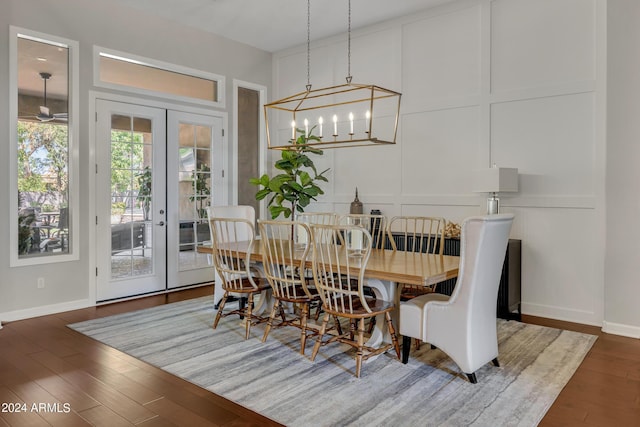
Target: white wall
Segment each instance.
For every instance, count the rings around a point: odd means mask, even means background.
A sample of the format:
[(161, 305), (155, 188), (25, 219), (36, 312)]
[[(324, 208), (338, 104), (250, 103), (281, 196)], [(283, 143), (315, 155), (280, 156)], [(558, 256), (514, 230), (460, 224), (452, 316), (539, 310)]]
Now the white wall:
[[(32, 316), (90, 305), (91, 287), (95, 285), (89, 262), (94, 255), (95, 242), (89, 240), (92, 223), (88, 214), (92, 208), (89, 204), (92, 166), (95, 162), (91, 145), (89, 91), (98, 89), (93, 87), (93, 75), (92, 50), (95, 45), (204, 71), (226, 76), (226, 109), (231, 124), (235, 109), (232, 103), (232, 81), (236, 79), (269, 87), (271, 82), (272, 54), (207, 33), (175, 24), (138, 10), (100, 1), (88, 0), (2, 0), (0, 19), (0, 149), (0, 170), (2, 174), (0, 189), (1, 218), (8, 218), (10, 209), (8, 185), (9, 179), (9, 99), (9, 25), (79, 41), (80, 45), (80, 223), (80, 261), (15, 268), (9, 268), (9, 251), (16, 250), (7, 244), (0, 246), (0, 321)], [(0, 221), (0, 235), (9, 236), (9, 221)], [(46, 279), (46, 288), (38, 290), (36, 284), (38, 276)], [(234, 139), (229, 125), (226, 136), (230, 142)]]
[[(398, 145), (326, 151), (320, 166), (331, 167), (330, 182), (318, 210), (332, 209), (346, 213), (356, 185), (365, 210), (379, 209), (386, 215), (413, 214), (438, 215), (459, 223), (464, 217), (484, 212), (486, 196), (472, 193), (470, 171), (493, 164), (520, 169), (520, 192), (501, 196), (503, 211), (517, 214), (511, 237), (522, 239), (522, 309), (524, 313), (596, 325), (603, 323), (605, 215), (605, 183), (606, 2), (602, 0), (463, 0), (353, 33), (351, 67), (354, 83), (374, 83), (403, 93)], [(312, 42), (311, 81), (315, 88), (344, 82), (346, 72), (346, 36)], [(306, 82), (306, 45), (274, 54), (274, 99), (304, 90)]]
[(640, 338), (640, 310), (638, 306), (640, 255), (640, 227), (636, 226), (640, 213), (640, 169), (637, 165), (640, 161), (640, 98), (640, 45), (640, 2), (633, 0), (609, 0), (607, 10), (608, 39), (607, 44), (608, 55), (607, 132), (607, 183), (606, 187), (607, 201), (607, 254), (605, 268), (605, 331)]

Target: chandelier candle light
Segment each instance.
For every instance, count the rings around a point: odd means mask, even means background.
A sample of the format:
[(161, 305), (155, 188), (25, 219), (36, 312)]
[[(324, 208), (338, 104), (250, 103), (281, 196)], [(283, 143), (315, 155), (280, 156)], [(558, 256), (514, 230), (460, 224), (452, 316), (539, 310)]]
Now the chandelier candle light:
[[(307, 0), (307, 85), (304, 91), (265, 105), (264, 107), (268, 145), (269, 149), (290, 150), (300, 146), (300, 140), (296, 139), (298, 123), (304, 123), (305, 138), (309, 136), (309, 127), (318, 129), (318, 140), (305, 140), (303, 145), (316, 146), (321, 149), (347, 147), (377, 145), (395, 144), (399, 117), (401, 93), (375, 85), (352, 83), (350, 66), (351, 46), (351, 4), (349, 0), (348, 49), (348, 73), (345, 84), (317, 89), (313, 89), (310, 80), (310, 0)], [(325, 135), (323, 127), (325, 118), (332, 121), (332, 133)], [(286, 128), (290, 124), (291, 129)]]

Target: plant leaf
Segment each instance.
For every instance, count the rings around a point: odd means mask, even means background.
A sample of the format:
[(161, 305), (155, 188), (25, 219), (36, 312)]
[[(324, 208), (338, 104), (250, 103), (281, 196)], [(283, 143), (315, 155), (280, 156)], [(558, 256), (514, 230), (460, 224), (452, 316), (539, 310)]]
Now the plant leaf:
[(257, 192), (255, 196), (256, 200), (263, 200), (266, 196), (272, 192), (268, 187)]

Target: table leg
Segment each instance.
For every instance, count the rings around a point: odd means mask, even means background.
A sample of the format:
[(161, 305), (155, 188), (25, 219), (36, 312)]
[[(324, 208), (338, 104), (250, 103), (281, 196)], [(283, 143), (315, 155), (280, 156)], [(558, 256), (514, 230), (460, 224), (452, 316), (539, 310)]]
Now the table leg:
[[(399, 330), (398, 320), (399, 314), (399, 294), (397, 282), (384, 281), (376, 279), (368, 279), (367, 284), (373, 291), (377, 298), (382, 300), (394, 302), (396, 309), (391, 313), (392, 321), (396, 330)], [(375, 326), (369, 339), (366, 344), (371, 347), (378, 347), (384, 342), (391, 343), (392, 339), (387, 327), (387, 323), (384, 315), (377, 315)]]

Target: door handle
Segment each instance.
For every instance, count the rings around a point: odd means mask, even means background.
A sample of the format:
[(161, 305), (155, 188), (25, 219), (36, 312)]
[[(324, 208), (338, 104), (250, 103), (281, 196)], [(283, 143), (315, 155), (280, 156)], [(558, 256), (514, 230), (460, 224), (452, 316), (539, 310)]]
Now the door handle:
[(164, 221), (160, 221), (160, 222), (155, 225), (161, 226), (164, 226), (165, 224), (165, 222)]

